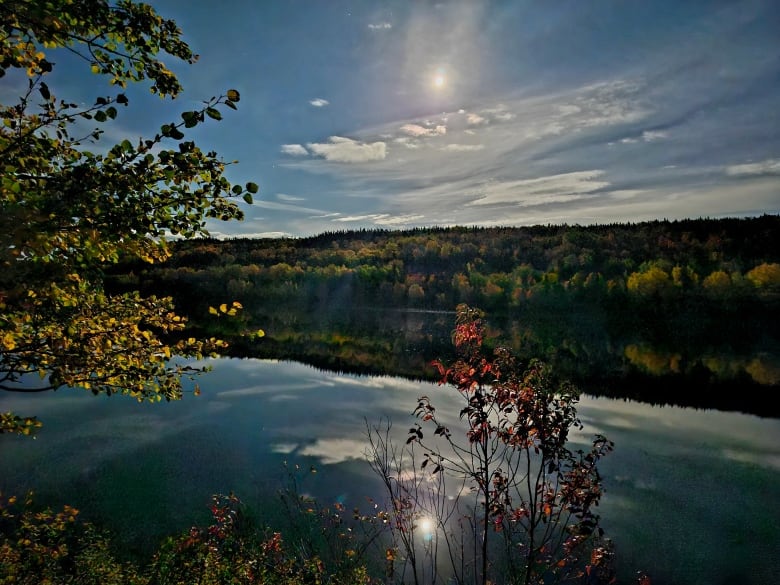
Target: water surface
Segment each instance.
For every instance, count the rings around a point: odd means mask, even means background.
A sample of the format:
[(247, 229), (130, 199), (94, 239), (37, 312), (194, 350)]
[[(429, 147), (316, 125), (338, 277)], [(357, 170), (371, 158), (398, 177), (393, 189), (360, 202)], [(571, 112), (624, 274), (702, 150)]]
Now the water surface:
[[(125, 397), (96, 397), (74, 390), (32, 396), (0, 395), (0, 409), (38, 415), (45, 425), (36, 439), (4, 436), (0, 442), (0, 491), (13, 494), (35, 489), (39, 500), (56, 505), (68, 503), (82, 509), (85, 516), (110, 527), (129, 554), (147, 555), (161, 538), (208, 520), (207, 504), (212, 493), (233, 491), (258, 513), (278, 522), (276, 491), (285, 480), (285, 467), (316, 468), (317, 474), (306, 474), (301, 488), (326, 503), (339, 502), (350, 508), (365, 505), (367, 495), (381, 500), (382, 494), (364, 458), (366, 446), (365, 423), (390, 418), (401, 441), (413, 420), (410, 414), (420, 394), (428, 394), (457, 429), (458, 395), (454, 389), (399, 378), (341, 375), (290, 362), (222, 358), (211, 362), (215, 370), (199, 380), (203, 393), (174, 403), (140, 404)], [(616, 544), (621, 581), (629, 583), (634, 572), (642, 568), (652, 576), (654, 585), (767, 584), (780, 572), (780, 420), (735, 413), (672, 407), (655, 407), (640, 403), (584, 396), (577, 410), (585, 426), (583, 440), (598, 431), (616, 442), (616, 450), (600, 465), (607, 489), (600, 508), (604, 529)]]

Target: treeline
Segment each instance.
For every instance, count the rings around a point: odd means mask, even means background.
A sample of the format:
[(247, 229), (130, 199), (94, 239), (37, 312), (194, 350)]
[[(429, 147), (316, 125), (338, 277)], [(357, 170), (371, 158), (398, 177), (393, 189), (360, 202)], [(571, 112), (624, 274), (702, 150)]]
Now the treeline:
[(326, 234), (302, 239), (203, 239), (175, 242), (173, 257), (162, 266), (126, 265), (120, 281), (131, 281), (148, 290), (175, 294), (185, 309), (196, 315), (207, 301), (221, 297), (246, 303), (286, 303), (305, 299), (309, 305), (398, 306), (448, 310), (463, 302), (496, 312), (519, 306), (536, 297), (561, 295), (598, 302), (607, 299), (631, 298), (663, 305), (691, 296), (730, 303), (761, 298), (770, 302), (780, 290), (780, 217), (766, 215), (759, 218), (673, 221), (589, 226), (545, 226), (514, 228), (440, 228), (403, 231), (367, 230)]

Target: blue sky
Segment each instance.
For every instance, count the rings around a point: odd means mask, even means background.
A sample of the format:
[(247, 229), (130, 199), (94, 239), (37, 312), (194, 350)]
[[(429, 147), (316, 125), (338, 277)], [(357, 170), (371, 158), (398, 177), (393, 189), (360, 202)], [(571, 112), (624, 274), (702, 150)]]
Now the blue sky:
[[(224, 0), (218, 3), (183, 0), (150, 0), (161, 14), (177, 21), (200, 59), (194, 66), (175, 65), (186, 92), (168, 105), (137, 88), (128, 94), (132, 101), (106, 134), (112, 139), (153, 134), (158, 126), (213, 95), (235, 88), (242, 94), (238, 112), (226, 110), (223, 121), (198, 128), (195, 137), (202, 147), (239, 161), (228, 173), (232, 181), (257, 181), (261, 191), (243, 221), (210, 225), (216, 236), (301, 236), (348, 229), (464, 225), (584, 224), (696, 217), (746, 216), (780, 211), (780, 4), (775, 0), (729, 2), (597, 0), (516, 1)], [(97, 81), (80, 90), (94, 97)]]

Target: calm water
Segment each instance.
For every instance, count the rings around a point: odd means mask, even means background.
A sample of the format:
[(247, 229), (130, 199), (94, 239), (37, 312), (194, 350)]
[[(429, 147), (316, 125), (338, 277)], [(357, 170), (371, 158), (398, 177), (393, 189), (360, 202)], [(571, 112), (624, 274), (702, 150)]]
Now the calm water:
[[(284, 461), (319, 471), (305, 478), (301, 488), (327, 504), (338, 500), (349, 508), (364, 505), (366, 496), (383, 497), (364, 459), (366, 423), (389, 417), (402, 438), (413, 419), (410, 414), (420, 394), (430, 395), (440, 411), (450, 409), (452, 420), (457, 419), (457, 393), (452, 389), (394, 378), (359, 377), (323, 372), (298, 364), (245, 359), (213, 360), (214, 371), (199, 381), (204, 394), (174, 403), (140, 404), (123, 397), (93, 397), (85, 392), (67, 391), (27, 397), (15, 395), (0, 396), (0, 409), (38, 415), (45, 423), (37, 439), (4, 437), (0, 441), (0, 491), (16, 494), (34, 488), (39, 500), (56, 505), (69, 503), (83, 510), (83, 515), (109, 526), (134, 554), (147, 554), (164, 535), (179, 532), (208, 519), (206, 506), (212, 493), (233, 491), (255, 510), (273, 515), (275, 492), (285, 476)], [(655, 585), (767, 584), (778, 581), (780, 561), (780, 421), (739, 414), (666, 407), (583, 397), (578, 409), (587, 437), (600, 431), (616, 442), (616, 450), (600, 465), (607, 490), (601, 505), (602, 525), (616, 544), (621, 582), (630, 583), (636, 569), (648, 571)]]

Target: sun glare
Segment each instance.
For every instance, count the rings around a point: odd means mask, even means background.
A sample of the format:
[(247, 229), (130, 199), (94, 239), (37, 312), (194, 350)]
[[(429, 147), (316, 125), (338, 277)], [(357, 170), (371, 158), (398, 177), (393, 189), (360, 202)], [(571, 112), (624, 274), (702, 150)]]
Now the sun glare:
[(433, 530), (433, 521), (429, 518), (421, 518), (419, 525), (420, 529), (425, 534), (430, 534)]
[(445, 79), (444, 75), (440, 74), (438, 74), (433, 78), (433, 83), (434, 87), (438, 88), (442, 88), (445, 84)]

